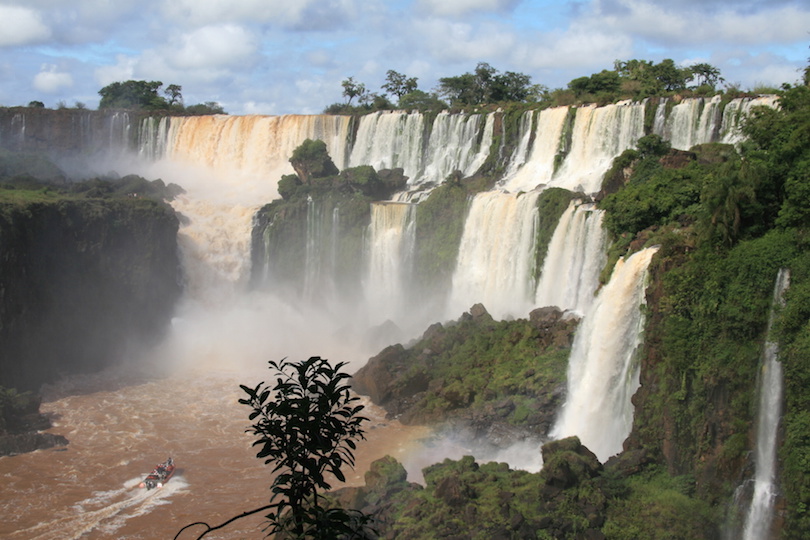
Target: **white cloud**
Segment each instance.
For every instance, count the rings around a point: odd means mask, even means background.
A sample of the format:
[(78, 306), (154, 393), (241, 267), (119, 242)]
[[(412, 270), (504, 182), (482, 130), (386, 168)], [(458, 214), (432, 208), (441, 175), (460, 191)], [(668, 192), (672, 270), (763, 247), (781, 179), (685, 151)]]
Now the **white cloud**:
[(291, 29), (324, 29), (341, 25), (358, 11), (355, 0), (179, 0), (174, 2), (167, 2), (164, 7), (166, 14), (173, 20), (187, 21), (194, 26), (203, 26), (208, 24), (229, 22), (236, 23), (256, 22), (269, 24), (276, 27)]
[(40, 72), (36, 74), (33, 81), (33, 85), (35, 89), (44, 93), (51, 94), (57, 93), (61, 88), (73, 87), (73, 78), (69, 73), (57, 71), (57, 66), (50, 64), (44, 64), (41, 68)]
[(43, 42), (51, 36), (51, 30), (45, 25), (39, 12), (23, 7), (16, 6), (0, 5), (0, 47), (25, 45)]
[(461, 22), (452, 22), (442, 19), (428, 19), (415, 24), (416, 31), (420, 34), (431, 56), (446, 61), (481, 61), (507, 54), (517, 45), (515, 36), (509, 29), (493, 24), (473, 25)]
[(692, 46), (708, 43), (720, 43), (753, 44), (769, 42), (789, 42), (806, 38), (810, 22), (810, 10), (793, 5), (775, 6), (766, 4), (755, 10), (737, 10), (734, 5), (726, 6), (719, 2), (711, 15), (699, 6), (690, 9), (679, 4), (660, 6), (649, 0), (619, 0), (615, 3), (597, 2), (593, 4), (594, 10), (583, 18), (583, 22), (596, 27), (642, 37), (650, 42), (666, 45), (684, 44), (685, 39)]
[(220, 68), (246, 62), (258, 49), (257, 39), (251, 33), (242, 27), (230, 24), (224, 25), (203, 27), (183, 36), (171, 46), (176, 50), (165, 50), (168, 64), (182, 70), (204, 68)]
[(514, 8), (519, 2), (519, 0), (417, 0), (417, 7), (421, 10), (430, 14), (440, 16), (459, 16), (474, 12), (499, 12), (508, 11)]
[(629, 57), (632, 50), (632, 42), (628, 37), (620, 34), (599, 32), (593, 29), (577, 27), (563, 34), (549, 34), (540, 42), (543, 44), (521, 46), (522, 53), (525, 57), (525, 63), (534, 68), (559, 68), (568, 70), (572, 69), (585, 68), (595, 69), (594, 66), (602, 66), (599, 70), (612, 68), (614, 60)]
[(102, 87), (106, 86), (114, 82), (121, 82), (133, 79), (137, 63), (137, 59), (119, 54), (116, 58), (117, 63), (113, 65), (102, 66), (96, 69), (95, 74), (96, 82)]

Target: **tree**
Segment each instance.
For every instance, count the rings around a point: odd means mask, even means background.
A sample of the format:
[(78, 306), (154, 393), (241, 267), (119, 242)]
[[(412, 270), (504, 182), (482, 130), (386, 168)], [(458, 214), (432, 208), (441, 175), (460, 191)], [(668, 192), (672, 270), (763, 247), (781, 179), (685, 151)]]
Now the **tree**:
[(342, 81), (343, 92), (343, 96), (348, 99), (347, 104), (351, 104), (353, 98), (357, 97), (358, 101), (362, 102), (367, 92), (364, 84), (356, 82), (353, 77), (349, 77)]
[(429, 94), (418, 89), (402, 96), (399, 101), (399, 107), (402, 109), (414, 109), (422, 111), (435, 110), (439, 110), (447, 108), (447, 104), (444, 102), (434, 93)]
[(168, 105), (170, 106), (176, 104), (182, 105), (182, 86), (174, 84), (170, 84), (164, 91), (164, 93), (168, 98)]
[(185, 108), (186, 113), (194, 115), (204, 115), (227, 114), (219, 103), (211, 101), (200, 104), (192, 105)]
[(672, 59), (665, 59), (660, 63), (653, 66), (653, 72), (656, 78), (665, 90), (671, 91), (685, 88), (687, 79), (689, 78), (690, 72), (688, 68), (684, 69), (677, 67)]
[(123, 82), (115, 82), (102, 88), (98, 93), (101, 97), (99, 109), (109, 108), (130, 109), (164, 109), (168, 107), (166, 100), (157, 94), (163, 83), (159, 81), (142, 81), (130, 80)]
[(306, 139), (294, 150), (290, 160), (289, 160), (302, 184), (311, 184), (313, 179), (329, 177), (338, 174), (339, 170), (334, 163), (328, 153), (328, 150), (325, 142), (321, 140)]
[(386, 78), (386, 83), (380, 87), (388, 93), (396, 96), (398, 100), (403, 96), (417, 90), (417, 77), (411, 77), (409, 78), (404, 75), (393, 70), (388, 70)]
[(719, 69), (707, 63), (698, 63), (690, 66), (689, 69), (690, 74), (687, 80), (695, 80), (695, 87), (708, 86), (714, 89), (718, 83), (724, 82), (724, 79), (721, 77)]
[(267, 535), (281, 534), (284, 538), (329, 540), (343, 538), (371, 538), (368, 526), (371, 516), (340, 508), (325, 508), (319, 491), (332, 489), (325, 475), (330, 474), (342, 482), (346, 480), (341, 468), (345, 465), (353, 467), (356, 441), (365, 439), (362, 424), (369, 420), (359, 414), (365, 406), (356, 404), (360, 398), (351, 395), (347, 380), (349, 375), (341, 371), (345, 363), (330, 364), (326, 359), (312, 357), (301, 362), (269, 361), (270, 368), (277, 372), (276, 384), (271, 387), (261, 381), (255, 388), (239, 385), (248, 396), (238, 402), (251, 407), (250, 420), (255, 423), (246, 431), (257, 436), (254, 446), (259, 447), (257, 457), (273, 465), (273, 472), (278, 473), (271, 486), (272, 495), (270, 504), (244, 513), (214, 527), (202, 522), (190, 524), (179, 531), (175, 539), (185, 530), (197, 524), (207, 527), (198, 539), (243, 517), (269, 510)]
[(514, 72), (506, 72), (501, 74), (488, 63), (482, 62), (476, 66), (474, 73), (466, 73), (460, 76), (443, 78), (439, 80), (438, 93), (453, 102), (465, 105), (475, 105), (507, 101), (524, 101), (538, 89), (532, 86), (530, 76)]
[(638, 89), (636, 98), (659, 94), (664, 91), (680, 90), (686, 87), (686, 82), (690, 77), (692, 73), (689, 68), (678, 68), (672, 59), (666, 59), (656, 65), (651, 61), (633, 59), (628, 61), (614, 61), (614, 68), (621, 78), (627, 81), (636, 81)]
[(593, 74), (589, 77), (580, 77), (569, 82), (568, 86), (577, 96), (581, 96), (585, 94), (593, 94), (618, 92), (621, 86), (620, 74), (616, 71), (602, 70), (601, 72)]
[(489, 94), (489, 100), (495, 102), (523, 102), (530, 96), (535, 89), (531, 84), (531, 77), (521, 73), (508, 71), (502, 74), (496, 74), (493, 78)]

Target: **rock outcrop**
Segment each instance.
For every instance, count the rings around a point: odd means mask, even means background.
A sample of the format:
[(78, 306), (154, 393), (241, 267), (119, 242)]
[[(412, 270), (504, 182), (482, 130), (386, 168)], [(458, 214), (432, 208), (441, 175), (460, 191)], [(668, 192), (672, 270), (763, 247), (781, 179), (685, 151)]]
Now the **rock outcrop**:
[(370, 397), (373, 402), (385, 408), (389, 416), (410, 424), (432, 425), (457, 438), (497, 449), (509, 447), (522, 439), (546, 437), (565, 392), (565, 365), (578, 320), (553, 307), (535, 309), (526, 320), (494, 321), (482, 304), (476, 304), (454, 324), (445, 326), (438, 323), (431, 325), (417, 342), (406, 347), (400, 344), (387, 347), (354, 374), (352, 384), (355, 391)]
[(159, 338), (166, 327), (181, 292), (177, 239), (178, 219), (169, 205), (148, 199), (129, 197), (103, 199), (55, 197), (28, 203), (13, 201), (0, 203), (0, 243), (3, 247), (0, 267), (0, 385), (30, 390), (61, 375), (97, 370), (115, 362), (128, 350)]

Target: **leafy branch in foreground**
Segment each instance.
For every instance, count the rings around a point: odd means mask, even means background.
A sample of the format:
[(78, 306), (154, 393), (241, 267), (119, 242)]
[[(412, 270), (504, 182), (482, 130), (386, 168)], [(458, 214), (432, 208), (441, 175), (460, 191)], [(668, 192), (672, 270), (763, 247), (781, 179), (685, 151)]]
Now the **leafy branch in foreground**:
[(179, 531), (175, 539), (186, 529), (201, 524), (207, 528), (197, 539), (238, 519), (267, 510), (270, 523), (266, 529), (267, 535), (278, 535), (282, 538), (309, 539), (360, 539), (376, 537), (370, 526), (371, 517), (360, 512), (338, 508), (325, 508), (323, 497), (319, 497), (318, 490), (331, 490), (328, 474), (344, 483), (343, 465), (355, 466), (356, 441), (365, 439), (362, 424), (369, 419), (358, 414), (365, 406), (357, 404), (359, 398), (351, 395), (347, 380), (350, 376), (340, 370), (346, 363), (331, 364), (318, 356), (301, 362), (269, 361), (270, 368), (279, 373), (272, 388), (263, 381), (254, 388), (240, 385), (248, 396), (238, 402), (251, 407), (250, 420), (256, 422), (246, 431), (258, 437), (252, 445), (260, 447), (256, 457), (265, 459), (265, 464), (274, 464), (273, 472), (278, 473), (271, 486), (272, 494), (270, 504), (244, 513), (214, 527), (202, 522), (190, 524)]

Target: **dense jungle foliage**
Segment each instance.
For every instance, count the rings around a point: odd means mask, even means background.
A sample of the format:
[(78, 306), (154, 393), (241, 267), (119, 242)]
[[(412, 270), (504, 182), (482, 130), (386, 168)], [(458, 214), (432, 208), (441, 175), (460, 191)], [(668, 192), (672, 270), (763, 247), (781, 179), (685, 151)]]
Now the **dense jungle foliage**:
[[(651, 244), (662, 246), (652, 268), (641, 388), (634, 399), (637, 417), (623, 454), (592, 474), (573, 474), (579, 503), (555, 504), (551, 467), (536, 475), (491, 465), (477, 465), (469, 458), (440, 464), (426, 470), (426, 488), (388, 489), (391, 502), (380, 511), (387, 516), (389, 537), (409, 531), (415, 539), (442, 532), (445, 537), (577, 538), (586, 533), (595, 538), (716, 538), (740, 533), (745, 508), (735, 506), (734, 491), (752, 477), (759, 373), (765, 339), (778, 340), (785, 375), (785, 404), (779, 458), (779, 526), (783, 538), (801, 538), (810, 527), (810, 311), (810, 256), (808, 229), (810, 222), (810, 87), (785, 87), (780, 93), (780, 108), (759, 108), (743, 126), (747, 140), (738, 147), (716, 144), (700, 145), (687, 152), (671, 150), (667, 142), (650, 135), (616, 159), (606, 178), (599, 206), (607, 211), (605, 223), (614, 241), (610, 266), (617, 257)], [(436, 363), (443, 384), (431, 386), (412, 403), (419, 416), (476, 402), (500, 377), (491, 372), (507, 365), (493, 359), (481, 376), (463, 362)], [(770, 336), (766, 335), (775, 282), (780, 268), (790, 269), (790, 285)], [(478, 350), (455, 350), (473, 359), (510, 348), (489, 344)], [(534, 490), (533, 505), (517, 506), (525, 489)], [(360, 494), (381, 505), (371, 486)], [(530, 385), (531, 378), (517, 368), (518, 378)], [(413, 358), (408, 369), (419, 370), (419, 361)], [(751, 492), (742, 491), (742, 506)]]
[(685, 166), (665, 167), (665, 148), (648, 140), (617, 158), (617, 167), (632, 166), (633, 172), (625, 186), (599, 203), (607, 212), (605, 224), (615, 238), (632, 238), (637, 246), (659, 242), (663, 246), (655, 263), (654, 302), (647, 331), (647, 358), (641, 395), (644, 406), (637, 408), (634, 438), (675, 473), (695, 475), (697, 495), (715, 506), (729, 502), (739, 479), (733, 475), (747, 465), (753, 440), (758, 375), (775, 280), (780, 267), (791, 270), (791, 283), (774, 338), (779, 340), (785, 372), (785, 410), (780, 460), (786, 509), (784, 538), (799, 538), (810, 526), (810, 481), (806, 467), (810, 460), (810, 430), (807, 422), (808, 380), (810, 369), (806, 335), (810, 335), (810, 311), (807, 307), (810, 209), (810, 87), (800, 86), (782, 90), (779, 109), (761, 108), (745, 123), (746, 142), (737, 150), (712, 144), (694, 148)]

